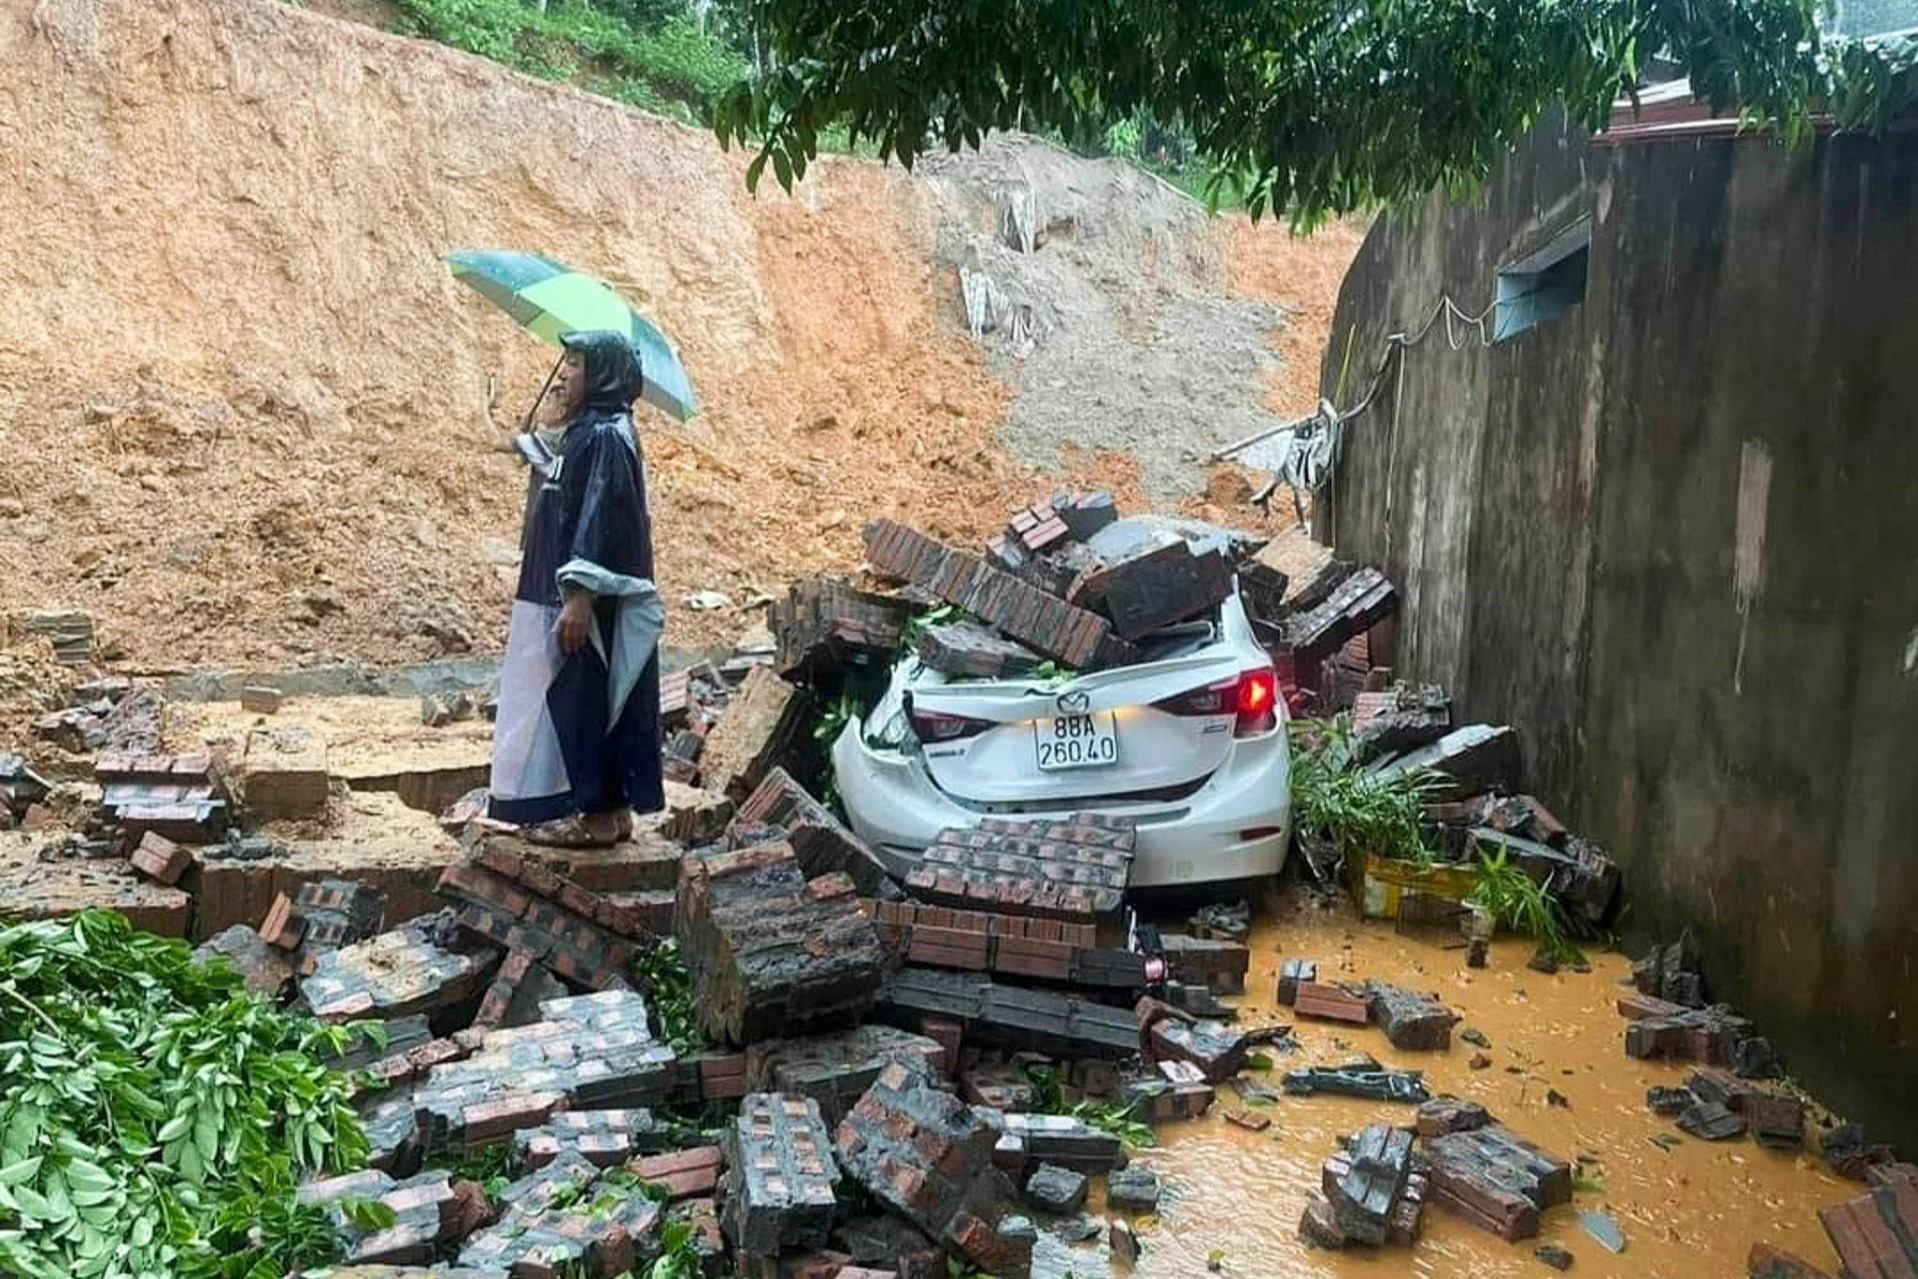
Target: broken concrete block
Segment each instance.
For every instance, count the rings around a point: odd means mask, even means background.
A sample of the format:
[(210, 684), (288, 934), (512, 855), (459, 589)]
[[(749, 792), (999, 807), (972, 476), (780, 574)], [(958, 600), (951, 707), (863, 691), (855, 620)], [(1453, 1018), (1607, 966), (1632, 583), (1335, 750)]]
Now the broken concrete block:
[(1449, 1048), (1452, 1028), (1462, 1018), (1433, 997), (1376, 981), (1368, 983), (1370, 1015), (1394, 1046), (1403, 1050), (1442, 1051)]
[(1146, 1167), (1133, 1166), (1112, 1171), (1107, 1178), (1107, 1202), (1109, 1207), (1151, 1212), (1157, 1209), (1161, 1190), (1158, 1176)]
[(1429, 1100), (1430, 1093), (1423, 1081), (1422, 1072), (1384, 1068), (1376, 1060), (1365, 1058), (1349, 1064), (1333, 1067), (1310, 1067), (1287, 1072), (1282, 1082), (1285, 1093), (1293, 1095), (1309, 1095), (1321, 1093), (1406, 1102), (1416, 1104)]
[(832, 1140), (813, 1100), (770, 1093), (747, 1093), (725, 1138), (727, 1174), (719, 1225), (736, 1252), (750, 1256), (775, 1256), (787, 1248), (822, 1248), (832, 1231), (838, 1170), (832, 1161)]
[(1063, 1216), (1078, 1212), (1085, 1204), (1088, 1190), (1088, 1179), (1084, 1174), (1053, 1164), (1041, 1163), (1027, 1179), (1024, 1191), (1027, 1202), (1040, 1211), (1059, 1216)]
[(1436, 743), (1367, 767), (1367, 772), (1389, 779), (1415, 770), (1434, 769), (1440, 778), (1428, 797), (1439, 802), (1464, 799), (1484, 792), (1505, 793), (1517, 790), (1521, 773), (1517, 734), (1512, 728), (1475, 724), (1455, 729)]
[(1031, 1263), (1032, 1237), (996, 1230), (1012, 1216), (1013, 1186), (992, 1162), (998, 1135), (972, 1108), (935, 1086), (924, 1066), (895, 1061), (887, 1067), (839, 1126), (835, 1147), (841, 1166), (887, 1207), (935, 1237), (953, 1245), (972, 1263), (995, 1274), (1027, 1274)]
[(1356, 992), (1337, 985), (1314, 982), (1299, 982), (1294, 995), (1293, 1010), (1301, 1017), (1345, 1022), (1351, 1024), (1367, 1024), (1371, 1018), (1369, 999), (1361, 992)]
[(1159, 938), (1170, 976), (1178, 981), (1199, 984), (1220, 995), (1243, 993), (1250, 959), (1250, 949), (1241, 942), (1195, 937), (1177, 933), (1165, 933)]
[(1634, 962), (1632, 972), (1634, 986), (1643, 994), (1687, 1008), (1703, 1008), (1707, 1003), (1705, 986), (1698, 959), (1688, 937), (1682, 937), (1678, 942), (1655, 946), (1642, 958)]
[[(1383, 1125), (1370, 1125), (1353, 1137), (1346, 1149), (1323, 1165), (1321, 1190), (1331, 1207), (1332, 1218), (1344, 1240), (1379, 1246), (1388, 1242), (1394, 1231), (1394, 1220), (1412, 1173), (1412, 1135), (1404, 1130)], [(1404, 1233), (1408, 1236), (1417, 1231), (1417, 1199)]]
[(257, 728), (248, 734), (241, 770), (241, 793), (248, 812), (257, 821), (301, 820), (324, 815), (329, 785), (326, 742), (321, 736), (300, 728), (267, 729)]
[(1429, 1193), (1433, 1203), (1510, 1242), (1536, 1235), (1539, 1213), (1571, 1199), (1571, 1173), (1569, 1164), (1546, 1153), (1496, 1124), (1476, 1130), (1456, 1132), (1429, 1140), (1424, 1148), (1431, 1164)]
[(1723, 1140), (1743, 1135), (1746, 1129), (1746, 1120), (1743, 1115), (1733, 1112), (1720, 1102), (1710, 1101), (1699, 1101), (1688, 1107), (1677, 1117), (1676, 1123), (1681, 1130), (1702, 1140)]
[(1762, 1242), (1754, 1242), (1748, 1254), (1746, 1268), (1747, 1279), (1831, 1279), (1826, 1273), (1795, 1255)]
[(981, 1109), (981, 1115), (1001, 1133), (994, 1147), (994, 1162), (1011, 1175), (1019, 1177), (1034, 1163), (1048, 1163), (1089, 1175), (1106, 1173), (1127, 1163), (1123, 1142), (1116, 1136), (1095, 1127), (1077, 1116), (992, 1112)]
[(1230, 562), (1217, 550), (1198, 552), (1182, 538), (1101, 567), (1081, 581), (1073, 602), (1111, 617), (1114, 631), (1124, 640), (1137, 641), (1160, 629), (1209, 612), (1233, 592), (1234, 573)]
[(860, 912), (850, 879), (832, 874), (807, 882), (789, 844), (771, 843), (685, 862), (675, 928), (692, 974), (700, 1029), (717, 1042), (737, 1044), (855, 1020), (871, 1006), (882, 976), (883, 954), (872, 921)]
[(1168, 1019), (1152, 1025), (1149, 1034), (1150, 1055), (1156, 1060), (1174, 1059), (1186, 1062), (1196, 1067), (1206, 1082), (1216, 1084), (1235, 1076), (1245, 1065), (1250, 1050), (1245, 1035), (1220, 1022), (1201, 1022), (1190, 1024)]
[(1315, 961), (1293, 958), (1282, 961), (1277, 991), (1277, 1002), (1283, 1006), (1294, 1006), (1300, 985), (1317, 984), (1317, 965)]
[(949, 1054), (937, 1039), (878, 1024), (866, 1024), (848, 1030), (804, 1038), (764, 1041), (750, 1045), (744, 1055), (744, 1081), (751, 1091), (776, 1093), (815, 1101), (826, 1124), (833, 1128), (891, 1061), (918, 1059), (936, 1075), (946, 1074), (948, 1062), (957, 1060), (956, 1048)]
[(874, 896), (889, 882), (884, 865), (869, 846), (850, 831), (782, 768), (771, 768), (755, 790), (739, 805), (739, 820), (782, 828), (804, 873), (810, 878), (833, 872), (848, 874), (862, 895)]
[(1063, 821), (1019, 821), (988, 818), (974, 827), (943, 830), (904, 879), (907, 890), (920, 900), (958, 908), (1086, 922), (1116, 924), (1129, 877), (1137, 834), (1129, 821), (1080, 815)]
[(428, 922), (415, 920), (396, 930), (319, 955), (312, 973), (301, 982), (301, 994), (317, 1019), (336, 1022), (369, 1018), (391, 1018), (443, 1008), (469, 998), (498, 959), (498, 952), (460, 954), (441, 948), (430, 936)]
[(1082, 1057), (1119, 1060), (1139, 1052), (1140, 1028), (1132, 1012), (1057, 992), (998, 984), (970, 974), (909, 966), (889, 976), (879, 994), (879, 1011), (897, 1024), (917, 1025), (922, 1017), (945, 1018), (961, 1022), (968, 1040), (1014, 1050), (1033, 1050), (1062, 1060)]
[(968, 1103), (985, 1106), (1004, 1112), (1024, 1112), (1032, 1110), (1036, 1103), (1036, 1091), (1031, 1080), (1017, 1064), (997, 1058), (986, 1059), (958, 1072), (959, 1095)]
[(1804, 1143), (1805, 1104), (1799, 1098), (1781, 1094), (1758, 1094), (1745, 1099), (1743, 1114), (1757, 1143), (1762, 1146), (1775, 1149), (1796, 1149)]
[(195, 951), (202, 956), (217, 954), (225, 956), (240, 972), (249, 991), (276, 999), (293, 978), (293, 967), (285, 953), (268, 945), (258, 932), (245, 925), (234, 925), (209, 939)]
[(751, 670), (706, 738), (700, 757), (700, 776), (705, 789), (742, 802), (775, 766), (780, 764), (794, 741), (807, 707), (805, 697), (766, 666)]
[(961, 620), (930, 625), (918, 633), (913, 646), (921, 661), (929, 668), (955, 678), (1008, 679), (1029, 675), (1047, 662), (1042, 655), (977, 623)]
[(1469, 1131), (1485, 1127), (1492, 1122), (1490, 1114), (1482, 1104), (1445, 1095), (1419, 1105), (1416, 1121), (1416, 1131), (1421, 1138), (1432, 1138), (1455, 1132)]

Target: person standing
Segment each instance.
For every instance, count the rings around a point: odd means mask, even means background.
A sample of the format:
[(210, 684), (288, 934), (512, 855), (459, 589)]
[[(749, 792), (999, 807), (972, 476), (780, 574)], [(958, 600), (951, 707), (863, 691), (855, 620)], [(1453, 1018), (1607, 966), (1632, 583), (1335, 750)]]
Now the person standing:
[(566, 423), (555, 447), (530, 434), (515, 441), (533, 468), (522, 541), (523, 554), (498, 694), (488, 816), (518, 826), (533, 843), (605, 847), (631, 835), (633, 815), (663, 809), (658, 650), (665, 610), (656, 586), (644, 470), (631, 408), (644, 386), (640, 361), (624, 335), (598, 331), (567, 333), (557, 383)]

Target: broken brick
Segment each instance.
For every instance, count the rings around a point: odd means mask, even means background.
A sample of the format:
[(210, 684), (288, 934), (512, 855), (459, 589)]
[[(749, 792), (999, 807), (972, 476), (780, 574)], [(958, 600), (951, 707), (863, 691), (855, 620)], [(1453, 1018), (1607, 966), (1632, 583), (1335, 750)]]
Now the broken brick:
[(1293, 1003), (1294, 1011), (1301, 1017), (1338, 1021), (1354, 1024), (1367, 1024), (1371, 1017), (1369, 1001), (1364, 997), (1335, 984), (1301, 981), (1297, 987)]
[(1242, 943), (1209, 938), (1199, 938), (1177, 933), (1161, 933), (1160, 942), (1170, 976), (1180, 981), (1201, 984), (1216, 995), (1243, 994), (1250, 958), (1249, 948)]
[(1571, 1200), (1571, 1167), (1495, 1124), (1475, 1130), (1455, 1132), (1430, 1139), (1424, 1147), (1430, 1162), (1430, 1200), (1470, 1223), (1510, 1241), (1536, 1236), (1540, 1212)]
[(128, 857), (133, 868), (144, 877), (156, 883), (168, 886), (176, 884), (192, 862), (192, 855), (188, 849), (149, 829), (141, 838)]
[(1749, 1251), (1746, 1264), (1747, 1279), (1831, 1279), (1826, 1273), (1795, 1255), (1762, 1242), (1755, 1242)]
[(957, 1046), (949, 1053), (937, 1039), (877, 1024), (865, 1024), (849, 1030), (796, 1039), (761, 1041), (750, 1046), (744, 1055), (742, 1082), (752, 1090), (814, 1100), (828, 1126), (835, 1126), (887, 1065), (896, 1060), (918, 1058), (936, 1074), (944, 1073), (948, 1062), (957, 1062)]
[(1317, 984), (1317, 965), (1315, 961), (1295, 958), (1284, 960), (1281, 966), (1276, 998), (1281, 1006), (1294, 1006), (1300, 985)]
[(354, 1020), (371, 1016), (389, 1018), (441, 1008), (464, 1000), (476, 989), (480, 979), (497, 957), (497, 953), (461, 954), (443, 949), (430, 939), (425, 921), (413, 921), (405, 927), (319, 955), (312, 973), (301, 982), (301, 993), (315, 1016), (324, 1021)]
[(1433, 997), (1380, 982), (1369, 982), (1369, 1015), (1381, 1028), (1394, 1047), (1404, 1050), (1442, 1051), (1449, 1048), (1452, 1028), (1462, 1018)]
[(875, 895), (888, 883), (885, 867), (871, 847), (849, 830), (782, 768), (773, 767), (739, 807), (738, 819), (780, 827), (807, 877), (838, 871), (849, 875), (862, 894)]
[(700, 776), (705, 789), (740, 802), (745, 799), (775, 766), (780, 764), (795, 740), (806, 709), (806, 697), (767, 667), (755, 667), (749, 673), (706, 738), (700, 757)]

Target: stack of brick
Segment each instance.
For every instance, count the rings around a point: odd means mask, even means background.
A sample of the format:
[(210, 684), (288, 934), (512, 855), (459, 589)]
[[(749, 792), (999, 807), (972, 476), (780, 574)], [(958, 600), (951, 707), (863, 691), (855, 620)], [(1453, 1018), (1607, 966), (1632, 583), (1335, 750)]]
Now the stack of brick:
[(720, 1225), (738, 1260), (755, 1263), (787, 1251), (820, 1248), (827, 1243), (834, 1221), (839, 1170), (833, 1159), (833, 1142), (816, 1104), (809, 1099), (770, 1093), (748, 1093), (725, 1137), (726, 1173)]
[(1695, 954), (1688, 938), (1682, 938), (1677, 942), (1655, 946), (1632, 966), (1632, 984), (1641, 994), (1686, 1008), (1704, 1008), (1708, 1002), (1706, 986)]
[(1070, 529), (1049, 501), (1042, 501), (1016, 512), (1010, 517), (1004, 536), (1019, 543), (1026, 551), (1034, 553), (1043, 552), (1071, 538)]
[(807, 700), (799, 690), (765, 666), (756, 666), (748, 672), (713, 728), (707, 733), (699, 757), (701, 785), (707, 790), (740, 802), (745, 799), (774, 767), (781, 765), (794, 744), (807, 712)]
[[(344, 1243), (344, 1261), (350, 1265), (421, 1265), (432, 1261), (442, 1245), (458, 1241), (480, 1226), (490, 1210), (483, 1190), (473, 1182), (452, 1181), (446, 1172), (426, 1173), (399, 1181), (378, 1170), (366, 1170), (307, 1183), (296, 1194), (299, 1204), (327, 1208), (329, 1217)], [(392, 1223), (370, 1230), (356, 1225), (343, 1208), (346, 1200), (378, 1203), (393, 1215)]]
[(1105, 566), (1103, 560), (1089, 547), (1077, 541), (1060, 542), (1041, 552), (1030, 551), (1017, 538), (1001, 535), (989, 540), (986, 550), (986, 562), (992, 569), (1001, 570), (1038, 589), (1073, 604), (1084, 581)]
[[(463, 1030), (448, 1038), (425, 1038), (408, 1042), (397, 1036), (389, 1038), (383, 1055), (368, 1062), (362, 1069), (379, 1088), (398, 1088), (425, 1078), (434, 1067), (450, 1062), (464, 1060), (479, 1044), (479, 1034)], [(404, 1018), (384, 1023), (388, 1028), (402, 1027), (415, 1020), (423, 1026), (425, 1018)], [(346, 1068), (343, 1062), (335, 1068)]]
[(210, 755), (145, 755), (104, 751), (95, 759), (95, 779), (102, 791), (98, 814), (101, 823), (119, 828), (130, 842), (140, 840), (150, 831), (177, 842), (195, 844), (218, 842), (227, 830), (230, 814), (226, 797), (213, 776)]
[(838, 873), (807, 881), (789, 844), (775, 841), (684, 862), (675, 927), (692, 976), (698, 1025), (715, 1042), (737, 1044), (855, 1021), (871, 1006), (882, 976), (883, 953), (871, 920), (860, 911), (851, 879)]
[[(651, 941), (632, 911), (501, 845), (485, 844), (474, 861), (446, 868), (439, 879), (438, 892), (458, 903), (457, 922), (468, 933), (523, 956), (579, 989), (606, 990), (622, 986), (635, 950)], [(529, 965), (513, 980), (529, 979), (540, 985), (534, 969)], [(509, 1003), (515, 991), (500, 992)]]
[(776, 643), (775, 668), (781, 677), (817, 682), (848, 666), (887, 666), (900, 646), (907, 622), (918, 607), (908, 600), (856, 589), (842, 580), (826, 577), (811, 577), (792, 582), (784, 599), (774, 601), (768, 611), (768, 624)]
[(951, 677), (963, 679), (1014, 679), (1030, 674), (1044, 664), (1045, 660), (1040, 654), (975, 622), (959, 620), (933, 624), (920, 631), (914, 639), (915, 652), (927, 667)]
[(797, 783), (785, 769), (774, 767), (738, 808), (738, 820), (780, 828), (805, 874), (810, 878), (837, 871), (850, 877), (861, 894), (871, 895), (883, 891), (889, 883), (884, 865), (872, 848), (837, 820), (830, 811)]
[(1820, 1220), (1843, 1265), (1843, 1273), (1856, 1279), (1918, 1279), (1918, 1225), (1918, 1182), (1894, 1164), (1892, 1170), (1876, 1173), (1873, 1187), (1865, 1194), (1844, 1203), (1819, 1209)]
[[(407, 1096), (374, 1102), (379, 1118), (398, 1127), (385, 1143), (389, 1147), (409, 1141), (423, 1153), (465, 1149), (509, 1140), (517, 1130), (542, 1126), (556, 1110), (630, 1109), (658, 1104), (668, 1098), (676, 1076), (672, 1049), (653, 1040), (644, 1000), (627, 990), (546, 1001), (540, 1021), (526, 1026), (480, 1032), (477, 1049), (467, 1058), (434, 1066)], [(400, 1101), (406, 1114), (380, 1109), (385, 1101)], [(408, 1116), (417, 1129), (409, 1134), (404, 1121)]]
[(1625, 1054), (1636, 1059), (1686, 1061), (1707, 1065), (1734, 1065), (1739, 1044), (1752, 1035), (1752, 1023), (1724, 1006), (1688, 1008), (1646, 995), (1621, 997), (1617, 1002), (1618, 1012), (1631, 1019), (1625, 1033)]
[(826, 1123), (835, 1126), (890, 1062), (917, 1058), (935, 1075), (943, 1075), (955, 1065), (937, 1040), (881, 1024), (870, 1023), (845, 1031), (805, 1038), (762, 1041), (747, 1048), (744, 1060), (744, 1086), (754, 1092), (773, 1092), (814, 1102)]
[(1123, 1141), (1075, 1116), (1008, 1112), (979, 1106), (978, 1114), (999, 1133), (992, 1152), (995, 1165), (1016, 1181), (1021, 1180), (1029, 1169), (1046, 1163), (1084, 1175), (1101, 1175), (1126, 1166), (1127, 1156)]
[(94, 627), (91, 615), (81, 610), (63, 609), (44, 609), (27, 612), (21, 622), (26, 634), (44, 639), (51, 645), (55, 662), (67, 666), (82, 666), (92, 660), (94, 651)]
[(1426, 685), (1416, 690), (1401, 682), (1382, 692), (1360, 692), (1353, 702), (1350, 752), (1353, 763), (1363, 763), (1377, 757), (1397, 754), (1434, 744), (1449, 731), (1451, 724), (1451, 698), (1438, 685)]
[(1179, 933), (1165, 933), (1159, 938), (1169, 977), (1185, 983), (1202, 985), (1215, 994), (1240, 994), (1244, 992), (1250, 957), (1249, 948), (1243, 943), (1213, 938), (1201, 938)]
[(461, 1266), (503, 1269), (518, 1279), (538, 1279), (565, 1274), (583, 1279), (605, 1279), (637, 1270), (640, 1262), (656, 1254), (661, 1208), (645, 1196), (615, 1189), (604, 1195), (594, 1193), (599, 1170), (581, 1156), (565, 1155), (508, 1187), (501, 1196), (507, 1206), (498, 1223), (468, 1239), (458, 1255)]
[(1119, 1096), (1143, 1121), (1155, 1126), (1170, 1122), (1201, 1118), (1217, 1098), (1213, 1086), (1206, 1082), (1199, 1068), (1184, 1060), (1159, 1061), (1151, 1074), (1122, 1076)]
[(1108, 620), (984, 563), (978, 557), (952, 549), (888, 519), (869, 524), (864, 532), (868, 559), (879, 574), (908, 582), (980, 618), (1014, 638), (1077, 670), (1124, 664), (1137, 656), (1132, 646), (1114, 636)]
[(1061, 993), (999, 984), (959, 972), (909, 966), (889, 976), (879, 995), (879, 1010), (898, 1024), (917, 1027), (925, 1017), (959, 1022), (967, 1039), (1013, 1050), (1032, 1050), (1063, 1059), (1083, 1057), (1120, 1060), (1140, 1052), (1139, 1023), (1130, 1011)]
[(487, 947), (467, 954), (446, 949), (435, 942), (432, 917), (411, 921), (397, 929), (317, 955), (313, 970), (300, 984), (301, 994), (317, 1019), (333, 1022), (377, 1018), (382, 1020), (443, 1009), (467, 1000), (499, 961), (499, 953)]
[(729, 824), (736, 819), (739, 806), (731, 799), (694, 788), (668, 797), (665, 817), (659, 832), (668, 840), (686, 847), (697, 847), (709, 844), (721, 836)]
[(259, 929), (260, 935), (269, 945), (295, 956), (301, 971), (309, 971), (326, 952), (370, 939), (378, 934), (384, 919), (385, 898), (377, 889), (345, 880), (326, 879), (303, 884), (290, 895), (278, 893)]
[(968, 1103), (1008, 1114), (1030, 1112), (1037, 1105), (1037, 1091), (1031, 1078), (1020, 1063), (996, 1054), (980, 1057), (957, 1071), (958, 1094)]
[(1382, 982), (1367, 982), (1369, 1011), (1372, 1021), (1378, 1024), (1394, 1047), (1404, 1050), (1442, 1051), (1450, 1047), (1452, 1028), (1461, 1020), (1460, 1016), (1431, 995), (1420, 994)]
[(1484, 793), (1512, 793), (1518, 790), (1521, 768), (1517, 734), (1511, 727), (1471, 724), (1453, 730), (1433, 744), (1367, 764), (1366, 773), (1386, 780), (1421, 770), (1431, 770), (1438, 776), (1427, 797), (1434, 802), (1460, 801)]
[(1237, 570), (1241, 599), (1252, 619), (1268, 626), (1277, 625), (1284, 612), (1283, 602), (1289, 583), (1288, 575), (1256, 558), (1240, 562)]
[(1154, 1061), (1183, 1061), (1196, 1068), (1205, 1082), (1216, 1085), (1238, 1074), (1245, 1066), (1249, 1053), (1249, 1045), (1245, 1034), (1217, 1021), (1184, 1022), (1176, 1018), (1167, 1017), (1155, 1020), (1147, 1031), (1145, 1047)]
[(888, 1066), (838, 1127), (836, 1149), (840, 1165), (889, 1210), (899, 1214), (937, 1240), (952, 1244), (973, 1266), (1012, 1279), (1029, 1275), (1034, 1237), (1030, 1223), (1011, 1212), (1015, 1188), (992, 1161), (998, 1135), (979, 1113), (936, 1085), (924, 1068), (898, 1061)]
[(1618, 893), (1621, 879), (1618, 867), (1593, 844), (1567, 836), (1562, 849), (1483, 826), (1470, 829), (1469, 838), (1489, 852), (1500, 852), (1573, 915), (1593, 923), (1601, 922), (1609, 913)]
[(1062, 821), (986, 819), (973, 827), (944, 829), (904, 880), (909, 893), (939, 905), (1102, 924), (1102, 939), (1115, 942), (1136, 842), (1136, 830), (1129, 820), (1082, 812)]
[(1114, 632), (1124, 641), (1136, 641), (1166, 627), (1209, 613), (1233, 592), (1234, 568), (1220, 550), (1196, 551), (1186, 539), (1179, 537), (1112, 562), (1085, 577), (1078, 585), (1073, 602), (1111, 617)]
[(910, 963), (1069, 983), (1077, 986), (1137, 989), (1146, 983), (1145, 957), (1124, 948), (1100, 946), (1098, 925), (899, 902), (879, 902), (869, 905), (886, 948)]
[(1469, 1222), (1510, 1242), (1537, 1235), (1539, 1214), (1551, 1207), (1571, 1201), (1571, 1167), (1496, 1124), (1434, 1137), (1424, 1146), (1431, 1166), (1430, 1201)]
[(1299, 1229), (1302, 1236), (1318, 1246), (1336, 1248), (1349, 1244), (1410, 1246), (1417, 1237), (1428, 1181), (1413, 1151), (1412, 1133), (1383, 1125), (1370, 1125), (1348, 1141), (1347, 1146), (1323, 1164), (1320, 1191), (1311, 1194)]
[(514, 1027), (538, 1021), (540, 1005), (548, 999), (562, 998), (572, 992), (550, 970), (523, 950), (515, 950), (506, 955), (488, 986), (474, 1018), (474, 1025), (484, 1028)]
[(1367, 631), (1390, 616), (1396, 608), (1396, 592), (1391, 582), (1375, 569), (1362, 567), (1343, 579), (1320, 603), (1292, 613), (1284, 623), (1285, 639), (1301, 662), (1316, 663), (1338, 651), (1349, 639)]

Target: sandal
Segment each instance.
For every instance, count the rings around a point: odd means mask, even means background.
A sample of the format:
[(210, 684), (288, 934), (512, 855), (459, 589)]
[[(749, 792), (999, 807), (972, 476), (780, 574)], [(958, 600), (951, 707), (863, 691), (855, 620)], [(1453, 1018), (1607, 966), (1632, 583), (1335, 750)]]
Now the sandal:
[(529, 843), (551, 847), (576, 848), (607, 848), (619, 843), (619, 835), (617, 831), (610, 837), (595, 834), (588, 829), (582, 817), (577, 814), (525, 827), (521, 830), (521, 837)]

